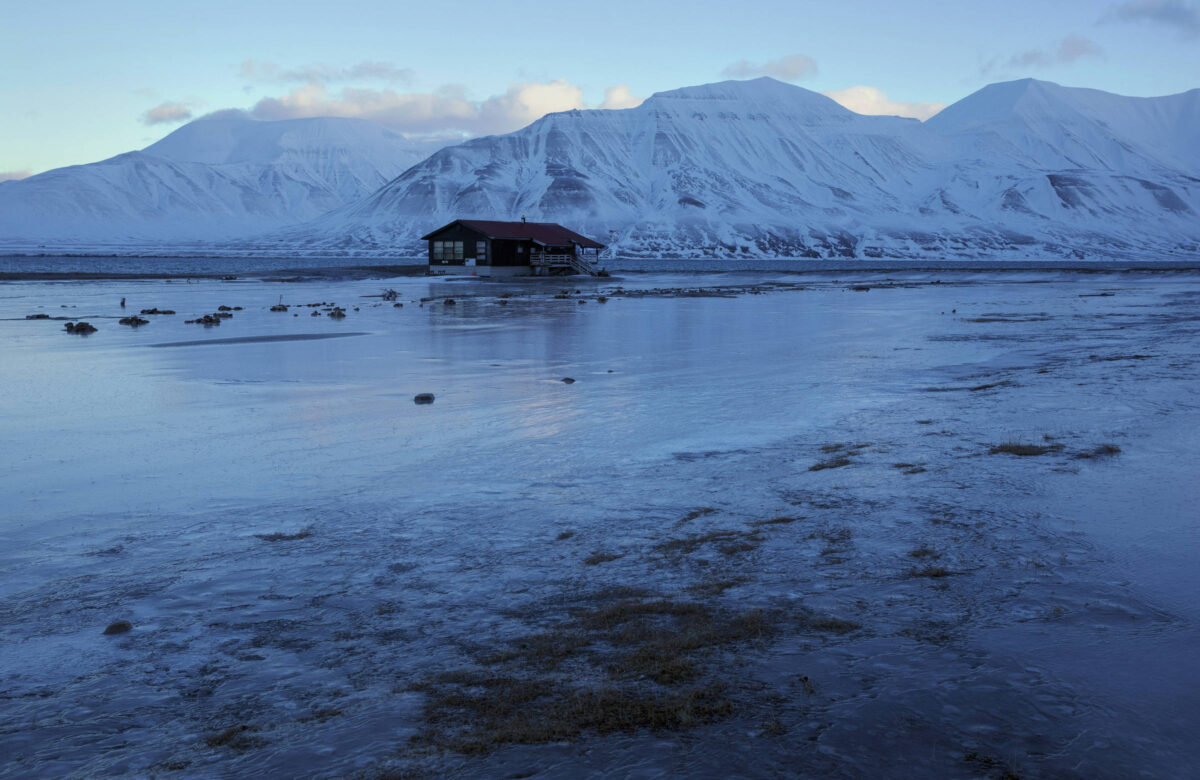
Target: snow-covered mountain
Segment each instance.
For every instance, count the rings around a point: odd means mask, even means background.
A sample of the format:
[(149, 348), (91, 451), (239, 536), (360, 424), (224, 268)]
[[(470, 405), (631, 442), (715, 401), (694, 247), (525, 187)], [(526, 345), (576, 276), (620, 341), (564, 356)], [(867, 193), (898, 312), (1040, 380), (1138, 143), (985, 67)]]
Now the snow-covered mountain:
[(265, 121), (234, 117), (195, 120), (142, 150), (123, 154), (100, 162), (57, 169), (19, 181), (0, 182), (0, 244), (27, 241), (118, 244), (128, 241), (193, 242), (249, 235), (308, 220), (364, 197), (437, 148), (410, 140), (374, 122), (359, 119), (323, 118)]
[(60, 244), (159, 240), (166, 251), (182, 242), (206, 241), (210, 250), (422, 255), (419, 235), (456, 218), (558, 221), (633, 256), (996, 256), (1005, 253), (1085, 256), (1200, 255), (1200, 90), (1160, 98), (1135, 98), (1029, 80), (990, 85), (926, 121), (855, 114), (816, 92), (764, 78), (691, 87), (655, 94), (637, 108), (553, 113), (514, 133), (473, 140), (432, 153), (373, 123), (333, 118), (262, 123), (244, 119), (197, 120), (142, 151), (0, 185), (0, 247), (9, 236)]
[(1132, 98), (1030, 80), (988, 86), (922, 124), (910, 119), (856, 115), (817, 93), (762, 77), (658, 93), (633, 110), (553, 113), (515, 133), (478, 139), (441, 150), (366, 199), (283, 234), (288, 242), (352, 252), (376, 249), (419, 252), (416, 237), (456, 217), (557, 221), (607, 242), (612, 236), (622, 254), (702, 256), (757, 255), (843, 256), (1026, 253), (1198, 253), (1200, 227), (1200, 90), (1162, 98)]

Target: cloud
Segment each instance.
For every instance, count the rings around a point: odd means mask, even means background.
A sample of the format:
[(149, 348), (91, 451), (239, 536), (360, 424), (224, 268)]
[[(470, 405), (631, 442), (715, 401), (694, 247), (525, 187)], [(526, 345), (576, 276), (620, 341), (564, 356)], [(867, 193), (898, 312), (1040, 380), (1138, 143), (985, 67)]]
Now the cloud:
[(1116, 21), (1132, 23), (1148, 22), (1174, 28), (1185, 37), (1195, 37), (1200, 35), (1200, 10), (1190, 2), (1183, 0), (1130, 0), (1115, 7), (1102, 21)]
[[(296, 87), (283, 96), (263, 98), (241, 115), (262, 120), (272, 120), (324, 116), (360, 118), (381, 122), (403, 132), (430, 133), (453, 131), (472, 134), (490, 134), (511, 132), (553, 112), (589, 108), (583, 98), (583, 89), (562, 79), (543, 82), (522, 82), (512, 84), (505, 93), (479, 102), (468, 99), (465, 88), (450, 84), (430, 93), (407, 93), (389, 89), (346, 88), (331, 90), (324, 84), (314, 83)], [(631, 95), (626, 84), (607, 89), (602, 107), (610, 108), (632, 107), (642, 100)], [(228, 115), (228, 110), (216, 114)]]
[(1104, 58), (1104, 52), (1100, 47), (1090, 40), (1082, 36), (1072, 34), (1067, 36), (1055, 45), (1048, 47), (1031, 49), (1007, 58), (994, 58), (983, 65), (981, 69), (982, 75), (987, 76), (1016, 72), (1021, 73), (1036, 69), (1042, 69), (1071, 64), (1086, 57)]
[(181, 122), (191, 119), (193, 115), (191, 108), (186, 104), (175, 102), (165, 102), (148, 110), (142, 115), (141, 120), (146, 125)]
[(599, 108), (606, 109), (624, 109), (638, 107), (644, 100), (644, 98), (635, 97), (630, 92), (628, 85), (623, 84), (605, 89), (605, 99)]
[(32, 170), (27, 168), (26, 169), (14, 171), (0, 171), (0, 182), (20, 180), (27, 178), (32, 175)]
[(884, 92), (876, 88), (867, 86), (855, 86), (841, 90), (826, 91), (822, 93), (848, 109), (860, 114), (871, 115), (888, 115), (914, 118), (924, 121), (944, 109), (947, 104), (935, 102), (902, 102), (890, 100)]
[(746, 79), (769, 76), (786, 81), (796, 81), (810, 78), (818, 73), (817, 62), (806, 55), (793, 55), (759, 64), (753, 63), (746, 60), (741, 60), (730, 65), (722, 71), (722, 76), (733, 79)]
[(366, 60), (348, 67), (338, 67), (320, 63), (311, 64), (297, 68), (285, 68), (275, 63), (251, 59), (247, 59), (240, 64), (240, 75), (246, 82), (324, 84), (336, 82), (373, 81), (396, 84), (409, 84), (415, 75), (411, 69), (398, 67), (392, 63)]

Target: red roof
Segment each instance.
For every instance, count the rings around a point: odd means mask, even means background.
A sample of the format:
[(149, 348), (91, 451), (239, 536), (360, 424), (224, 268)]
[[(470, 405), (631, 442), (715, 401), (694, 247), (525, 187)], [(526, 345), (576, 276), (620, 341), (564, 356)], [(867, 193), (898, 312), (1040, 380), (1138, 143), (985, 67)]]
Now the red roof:
[(531, 240), (545, 245), (560, 246), (574, 243), (582, 247), (601, 249), (604, 245), (555, 223), (515, 222), (476, 220), (457, 220), (422, 237), (422, 240), (430, 240), (443, 231), (457, 224), (483, 234), (492, 239)]

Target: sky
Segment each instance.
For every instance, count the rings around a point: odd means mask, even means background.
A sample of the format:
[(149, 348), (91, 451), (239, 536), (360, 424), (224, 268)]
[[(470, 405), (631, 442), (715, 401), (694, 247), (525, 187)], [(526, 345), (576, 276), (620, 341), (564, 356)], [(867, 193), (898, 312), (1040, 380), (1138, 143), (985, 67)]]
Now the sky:
[(881, 1), (730, 0), (607, 0), (603, 2), (344, 0), (265, 2), (253, 0), (110, 0), (45, 0), (8, 3), (0, 17), (0, 182), (66, 165), (86, 163), (147, 146), (193, 118), (235, 109), (259, 120), (325, 115), (375, 118), (404, 133), (454, 138), (513, 131), (549, 112), (574, 108), (627, 108), (655, 92), (728, 79), (767, 75), (827, 94), (859, 113), (894, 113), (922, 119), (989, 83), (1027, 77), (1135, 96), (1167, 95), (1200, 87), (1200, 0), (895, 0)]

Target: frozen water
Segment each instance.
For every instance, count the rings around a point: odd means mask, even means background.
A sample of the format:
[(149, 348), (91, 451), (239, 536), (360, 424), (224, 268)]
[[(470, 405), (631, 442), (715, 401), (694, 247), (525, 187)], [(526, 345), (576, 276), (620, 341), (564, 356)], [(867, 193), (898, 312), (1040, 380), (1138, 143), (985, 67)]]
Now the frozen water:
[[(428, 280), (10, 282), (0, 287), (0, 503), (1, 776), (148, 774), (335, 776), (395, 767), (474, 776), (887, 775), (900, 763), (925, 776), (1189, 777), (1199, 760), (1193, 734), (1200, 723), (1198, 499), (1200, 280), (1194, 273), (906, 272), (883, 278), (829, 274), (640, 274), (621, 279), (498, 283)], [(674, 598), (717, 578), (732, 584), (714, 603), (784, 615), (774, 635), (708, 659), (735, 691), (733, 716), (689, 731), (593, 736), (466, 757), (409, 744), (425, 726), (420, 680), (476, 664), (478, 646), (497, 647), (566, 616), (573, 599), (609, 586), (634, 585)], [(755, 544), (728, 553), (705, 546), (671, 561), (655, 552), (665, 540), (759, 527)], [(34, 312), (88, 320), (100, 329), (86, 338), (64, 333), (61, 320), (24, 320)], [(178, 311), (131, 330), (116, 318), (151, 306)], [(244, 307), (213, 329), (183, 322), (224, 305)], [(786, 615), (834, 616), (859, 628), (830, 632)], [(1047, 448), (1040, 456), (990, 452), (1005, 441)], [(345, 306), (346, 320), (312, 315), (311, 302)], [(104, 637), (105, 625), (129, 619), (132, 632)], [(395, 287), (402, 309), (373, 296)], [(417, 392), (435, 393), (433, 405), (413, 404)], [(622, 557), (586, 566), (597, 551)], [(811, 470), (841, 455), (845, 466)], [(751, 526), (782, 515), (795, 522)]]

